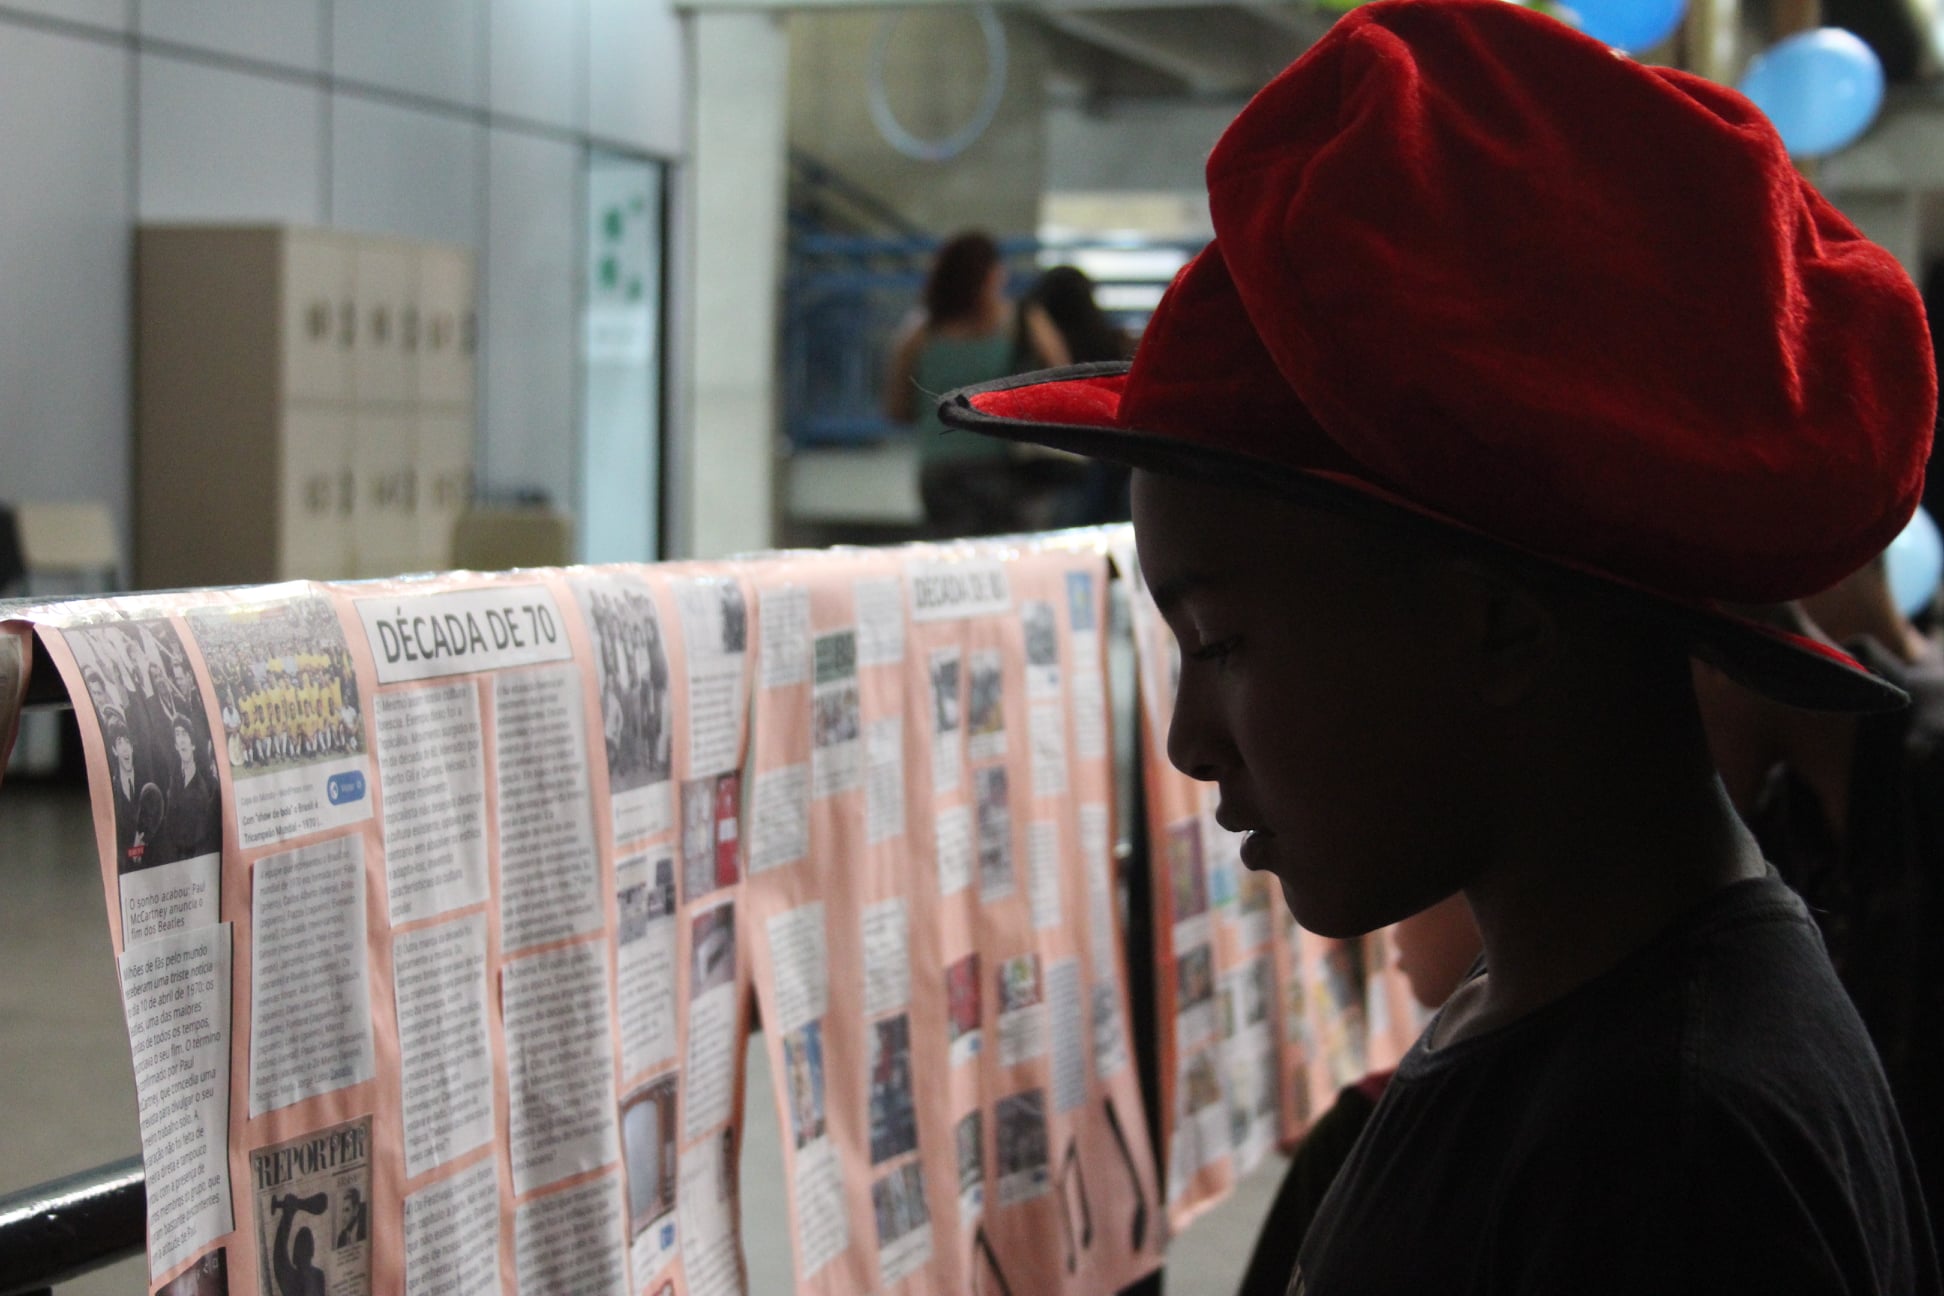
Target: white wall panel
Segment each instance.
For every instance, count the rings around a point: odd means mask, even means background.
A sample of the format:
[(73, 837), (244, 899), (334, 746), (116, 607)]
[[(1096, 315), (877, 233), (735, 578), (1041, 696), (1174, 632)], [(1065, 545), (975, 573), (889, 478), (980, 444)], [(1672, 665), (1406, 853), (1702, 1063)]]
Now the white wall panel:
[(0, 309), (0, 492), (6, 498), (95, 498), (126, 517), (129, 455), (129, 333), (128, 53), (121, 48), (0, 26), (0, 121), (36, 126), (0, 133), (0, 284), (5, 285), (5, 309)]
[(616, 141), (665, 158), (680, 157), (686, 140), (685, 60), (680, 22), (668, 0), (589, 0), (589, 132), (600, 139)]
[(347, 230), (454, 242), (478, 248), (481, 230), (479, 199), (485, 128), (445, 117), (339, 95), (334, 109), (331, 223)]
[(481, 106), (484, 100), (484, 0), (334, 0), (332, 58), (337, 76), (466, 106)]
[(25, 11), (118, 31), (127, 31), (130, 18), (131, 0), (6, 0), (11, 6)]
[(577, 193), (581, 185), (579, 151), (571, 145), (495, 131), (491, 145), (488, 238), (482, 271), (487, 293), (483, 324), (482, 485), (495, 492), (530, 487), (545, 490), (559, 507), (574, 507), (575, 392), (577, 383)]
[(315, 225), (324, 221), (322, 121), (325, 95), (319, 90), (259, 76), (236, 73), (154, 55), (141, 55), (139, 75), (138, 136), (140, 151), (138, 213), (141, 220), (256, 220)]
[(323, 71), (324, 6), (317, 0), (138, 0), (138, 32), (146, 36), (310, 72)]
[(489, 70), (489, 105), (495, 111), (577, 131), (584, 127), (586, 114), (587, 0), (490, 0)]

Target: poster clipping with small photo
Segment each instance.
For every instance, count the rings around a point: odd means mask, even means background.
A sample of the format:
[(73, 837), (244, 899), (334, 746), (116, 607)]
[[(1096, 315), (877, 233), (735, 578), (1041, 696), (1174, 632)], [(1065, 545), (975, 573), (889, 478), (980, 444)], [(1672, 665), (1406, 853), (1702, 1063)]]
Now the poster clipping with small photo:
[(825, 1081), (821, 1020), (814, 1020), (783, 1037), (785, 1080), (789, 1103), (791, 1128), (794, 1148), (801, 1149), (825, 1134)]
[(995, 1110), (998, 1185), (997, 1194), (1000, 1205), (1009, 1206), (1043, 1195), (1050, 1186), (1048, 1133), (1045, 1118), (1045, 1090), (1034, 1088), (1000, 1099)]
[(332, 602), (318, 595), (251, 605), (229, 605), (190, 610), (186, 615), (208, 669), (226, 734), (225, 744), (235, 785), (236, 817), (242, 846), (252, 848), (360, 821), (371, 814), (363, 709), (348, 644)]
[(173, 625), (165, 619), (101, 623), (69, 629), (64, 636), (83, 679), (106, 757), (116, 836), (115, 849), (124, 943), (216, 922), (224, 821), (217, 748), (186, 649)]
[(626, 1169), (634, 1277), (638, 1288), (658, 1273), (676, 1253), (677, 1229), (675, 1209), (678, 1178), (677, 1111), (678, 1076), (669, 1072), (634, 1091), (624, 1100), (621, 1125)]
[(615, 839), (620, 842), (640, 840), (668, 827), (673, 729), (669, 660), (658, 612), (647, 584), (631, 577), (616, 576), (575, 578), (570, 582), (588, 625), (595, 661)]
[(741, 795), (741, 773), (735, 771), (685, 782), (682, 786), (681, 846), (683, 863), (684, 904), (724, 888), (733, 886), (740, 880), (739, 823)]
[(870, 1159), (874, 1166), (917, 1147), (918, 1124), (913, 1079), (909, 1014), (901, 1014), (875, 1023), (872, 1027), (869, 1090), (869, 1125)]

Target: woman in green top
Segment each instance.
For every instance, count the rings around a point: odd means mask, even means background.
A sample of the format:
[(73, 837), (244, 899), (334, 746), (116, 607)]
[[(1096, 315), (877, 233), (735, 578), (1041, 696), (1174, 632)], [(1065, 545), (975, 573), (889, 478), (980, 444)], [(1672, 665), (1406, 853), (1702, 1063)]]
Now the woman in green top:
[[(994, 240), (981, 232), (964, 232), (949, 239), (938, 251), (924, 289), (923, 312), (903, 333), (892, 356), (883, 404), (888, 418), (914, 427), (919, 434), (919, 483), (929, 529), (934, 536), (988, 534), (1017, 528), (1016, 491), (1007, 445), (999, 441), (945, 432), (925, 395), (1003, 377), (1024, 368), (1053, 367), (1071, 362), (1067, 346), (1045, 310), (1033, 304), (1017, 311), (1004, 295), (1005, 268)], [(1015, 334), (1025, 336), (1028, 354), (1016, 364)]]

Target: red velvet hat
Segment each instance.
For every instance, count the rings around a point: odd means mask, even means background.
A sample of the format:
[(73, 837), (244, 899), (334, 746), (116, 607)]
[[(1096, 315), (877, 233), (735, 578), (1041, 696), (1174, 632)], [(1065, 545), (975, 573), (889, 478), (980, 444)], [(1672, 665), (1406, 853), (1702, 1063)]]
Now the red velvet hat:
[(1250, 103), (1218, 143), (1206, 167), (1216, 240), (1179, 275), (1153, 316), (1133, 365), (1075, 366), (950, 392), (938, 412), (952, 426), (1175, 473), (1270, 489), (1297, 501), (1431, 530), (1443, 543), (1475, 547), (1541, 576), (1598, 582), (1687, 638), (1696, 654), (1780, 701), (1818, 709), (1881, 710), (1904, 696), (1845, 655), (1730, 612), (1724, 605), (1778, 602), (1825, 590), (1884, 550), (1917, 506), (1936, 413), (1937, 382), (1922, 303), (1906, 273), (1801, 179), (1767, 119), (1740, 94), (1684, 72), (1636, 64), (1552, 19), (1502, 0), (1376, 0), (1351, 13)]

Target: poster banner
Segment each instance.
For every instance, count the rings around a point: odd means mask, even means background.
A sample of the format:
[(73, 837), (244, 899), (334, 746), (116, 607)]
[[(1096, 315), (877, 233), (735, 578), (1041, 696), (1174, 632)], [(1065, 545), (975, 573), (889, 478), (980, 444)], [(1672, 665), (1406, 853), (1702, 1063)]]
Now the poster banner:
[(4, 778), (17, 734), (27, 690), (32, 663), (32, 630), (30, 625), (20, 622), (0, 623), (0, 781)]
[(1129, 1040), (1124, 968), (1111, 882), (1112, 769), (1104, 700), (1106, 559), (1099, 543), (1067, 549), (976, 544), (787, 556), (752, 569), (761, 664), (753, 708), (745, 917), (781, 1111), (798, 1291), (828, 1296), (881, 1292), (1115, 1292), (1159, 1266), (1165, 1234)]
[(214, 591), (62, 605), (34, 617), (77, 710), (135, 1067), (149, 1202), (150, 1291), (170, 1293), (589, 1293), (722, 1296), (745, 1289), (734, 1194), (748, 982), (737, 944), (739, 773), (746, 731), (747, 612), (742, 584), (728, 568), (643, 566)]
[(1329, 940), (1298, 929), (1272, 876), (1243, 867), (1239, 836), (1216, 824), (1217, 788), (1184, 776), (1167, 760), (1166, 741), (1180, 669), (1179, 648), (1142, 581), (1130, 528), (1117, 528), (1108, 539), (1113, 561), (1129, 593), (1134, 635), (1152, 885), (1158, 1074), (1169, 1215), (1177, 1231), (1225, 1197), (1273, 1146), (1291, 1146), (1340, 1090), (1371, 1071), (1394, 1066), (1414, 1039), (1422, 1020), (1394, 963), (1386, 931), (1353, 941)]

